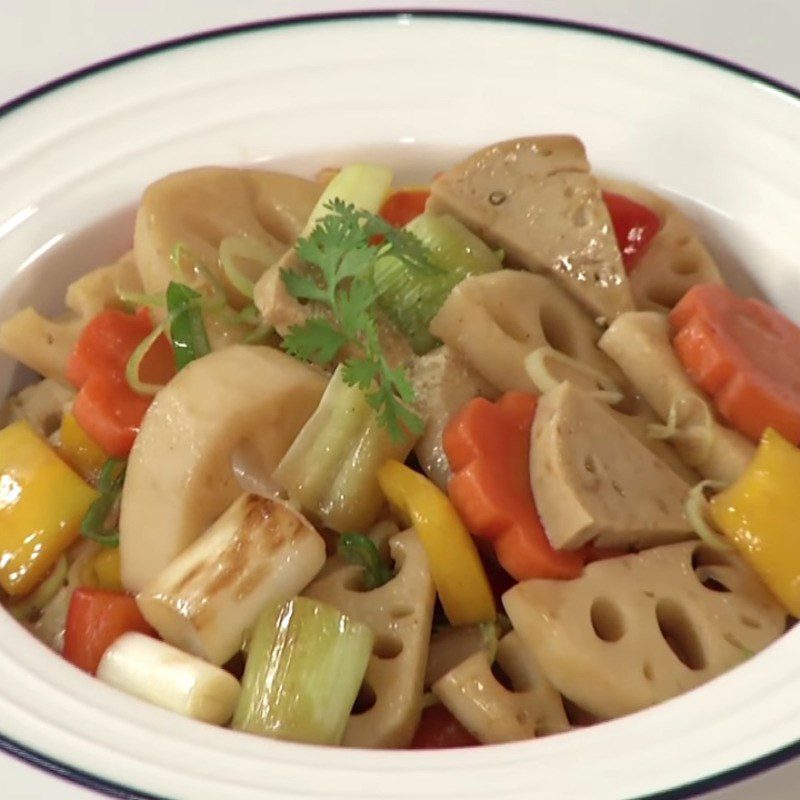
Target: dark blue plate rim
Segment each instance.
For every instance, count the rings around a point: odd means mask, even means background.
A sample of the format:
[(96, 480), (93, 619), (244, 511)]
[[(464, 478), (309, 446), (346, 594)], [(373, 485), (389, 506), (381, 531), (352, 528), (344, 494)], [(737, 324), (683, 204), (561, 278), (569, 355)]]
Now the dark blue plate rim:
[[(410, 16), (420, 18), (463, 19), (487, 22), (502, 22), (578, 31), (639, 43), (709, 64), (780, 91), (794, 99), (800, 100), (800, 89), (760, 72), (726, 59), (668, 41), (615, 28), (557, 18), (520, 14), (405, 8), (362, 11), (350, 11), (296, 16), (265, 20), (210, 30), (168, 40), (102, 60), (42, 84), (0, 105), (0, 119), (37, 99), (82, 79), (144, 57), (207, 41), (253, 31), (318, 23)], [(54, 776), (110, 797), (122, 800), (171, 800), (163, 796), (147, 793), (105, 779), (76, 768), (21, 744), (0, 734), (0, 750)], [(800, 756), (800, 740), (792, 744), (740, 766), (678, 787), (628, 800), (684, 800), (706, 792), (722, 789), (765, 772)]]

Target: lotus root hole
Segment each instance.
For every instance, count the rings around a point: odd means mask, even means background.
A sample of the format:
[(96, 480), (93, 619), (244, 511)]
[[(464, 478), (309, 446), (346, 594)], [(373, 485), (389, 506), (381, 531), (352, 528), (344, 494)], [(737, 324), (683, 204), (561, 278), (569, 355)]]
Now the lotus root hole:
[(617, 642), (624, 636), (626, 629), (624, 618), (617, 604), (605, 597), (597, 597), (592, 604), (590, 612), (591, 623), (595, 633), (600, 640), (610, 643)]
[(400, 638), (390, 635), (377, 635), (373, 647), (373, 654), (378, 658), (385, 660), (389, 660), (398, 657), (403, 649), (403, 642)]
[(665, 641), (678, 659), (687, 667), (692, 670), (701, 670), (707, 665), (704, 652), (694, 624), (681, 604), (671, 599), (660, 599), (656, 606), (656, 618), (661, 633)]
[(374, 689), (367, 683), (363, 682), (360, 688), (351, 712), (352, 716), (357, 716), (366, 713), (375, 706), (377, 699)]

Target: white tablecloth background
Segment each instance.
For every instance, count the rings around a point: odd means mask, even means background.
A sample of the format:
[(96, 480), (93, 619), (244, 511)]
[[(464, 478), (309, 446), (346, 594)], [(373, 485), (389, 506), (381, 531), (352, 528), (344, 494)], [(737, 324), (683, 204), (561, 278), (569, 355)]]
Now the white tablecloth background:
[[(168, 39), (215, 28), (270, 18), (328, 11), (398, 8), (470, 9), (531, 14), (577, 20), (653, 36), (735, 61), (793, 86), (800, 87), (800, 0), (547, 0), (426, 2), (422, 0), (410, 3), (327, 0), (63, 0), (0, 0), (0, 103), (66, 73), (117, 54)], [(102, 796), (62, 782), (0, 753), (0, 796), (5, 800), (88, 800)], [(704, 796), (706, 800), (796, 800), (800, 795), (800, 763), (793, 763), (727, 789)]]

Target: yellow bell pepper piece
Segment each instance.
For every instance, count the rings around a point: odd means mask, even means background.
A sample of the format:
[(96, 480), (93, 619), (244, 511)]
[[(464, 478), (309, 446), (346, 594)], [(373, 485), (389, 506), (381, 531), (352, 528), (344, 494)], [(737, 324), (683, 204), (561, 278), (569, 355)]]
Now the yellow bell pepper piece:
[(86, 480), (95, 480), (103, 466), (109, 457), (101, 447), (91, 439), (79, 424), (73, 414), (69, 412), (63, 415), (59, 433), (60, 441), (60, 452), (64, 459)]
[(65, 464), (26, 422), (17, 422), (0, 431), (0, 586), (12, 596), (27, 594), (41, 581), (77, 535), (82, 518), (98, 494)]
[(428, 479), (397, 461), (389, 460), (378, 471), (378, 480), (384, 495), (405, 524), (412, 525), (426, 550), (433, 580), (446, 615), (451, 624), (458, 625), (492, 621), (496, 615), (494, 600), (487, 576), (473, 540), (446, 495)]
[(800, 494), (797, 487), (800, 480), (800, 450), (781, 437), (775, 430), (769, 429), (764, 433), (752, 462), (737, 481), (710, 501), (710, 516), (716, 525), (733, 543), (740, 553), (792, 615), (800, 616)]
[(120, 557), (118, 548), (103, 547), (91, 560), (89, 570), (91, 586), (112, 591), (123, 591), (120, 573)]

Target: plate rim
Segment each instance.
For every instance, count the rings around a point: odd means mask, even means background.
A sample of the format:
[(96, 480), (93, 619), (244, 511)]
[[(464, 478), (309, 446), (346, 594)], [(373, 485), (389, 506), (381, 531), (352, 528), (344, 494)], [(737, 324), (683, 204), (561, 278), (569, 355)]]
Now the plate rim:
[[(793, 100), (800, 100), (800, 88), (735, 61), (668, 40), (615, 27), (557, 17), (520, 13), (467, 10), (392, 7), (383, 9), (322, 12), (269, 18), (214, 28), (167, 39), (96, 61), (47, 81), (0, 104), (0, 123), (15, 111), (59, 90), (93, 76), (153, 55), (252, 32), (317, 24), (379, 19), (446, 19), (485, 23), (502, 23), (574, 31), (643, 45), (711, 66), (768, 87)], [(97, 776), (24, 745), (0, 733), (0, 751), (55, 777), (113, 798), (128, 800), (170, 800), (165, 795), (149, 793)], [(684, 800), (709, 791), (719, 790), (764, 773), (800, 756), (800, 738), (793, 743), (740, 765), (700, 779), (646, 795), (628, 798), (628, 800)]]

